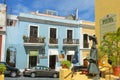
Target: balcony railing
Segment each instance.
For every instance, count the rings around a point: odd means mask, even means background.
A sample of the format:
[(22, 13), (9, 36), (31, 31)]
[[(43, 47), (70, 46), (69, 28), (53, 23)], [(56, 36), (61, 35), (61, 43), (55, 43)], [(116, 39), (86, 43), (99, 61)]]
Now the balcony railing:
[(79, 39), (71, 39), (65, 38), (67, 39), (63, 39), (63, 44), (79, 44)]
[(50, 44), (58, 44), (58, 39), (54, 38), (50, 38), (49, 41)]
[(83, 48), (89, 48), (89, 43), (83, 43)]
[(25, 37), (24, 39), (23, 37), (24, 43), (44, 43), (44, 39), (42, 38), (36, 37), (38, 38), (32, 37)]

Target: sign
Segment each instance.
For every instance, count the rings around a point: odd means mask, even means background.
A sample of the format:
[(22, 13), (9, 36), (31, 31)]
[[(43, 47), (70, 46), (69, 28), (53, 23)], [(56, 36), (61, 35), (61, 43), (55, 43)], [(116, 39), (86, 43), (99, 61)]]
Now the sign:
[(101, 18), (100, 23), (100, 36), (101, 42), (105, 33), (110, 32), (116, 31), (117, 27), (116, 25), (117, 17), (115, 14), (109, 14), (105, 16), (106, 17)]
[(29, 57), (30, 56), (38, 56), (38, 51), (37, 50), (34, 50), (30, 51)]

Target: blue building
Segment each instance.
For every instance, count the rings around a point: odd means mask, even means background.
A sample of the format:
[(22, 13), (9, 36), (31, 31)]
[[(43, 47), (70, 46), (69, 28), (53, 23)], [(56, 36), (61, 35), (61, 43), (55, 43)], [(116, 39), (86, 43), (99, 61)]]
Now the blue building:
[(65, 59), (71, 61), (75, 52), (77, 51), (78, 52), (78, 56), (79, 62), (75, 65), (82, 65), (83, 63), (82, 61), (81, 44), (83, 45), (81, 41), (83, 41), (82, 30), (82, 25), (80, 20), (77, 20), (75, 16), (71, 15), (67, 17), (63, 17), (57, 16), (57, 12), (48, 10), (47, 9), (46, 14), (42, 14), (37, 12), (27, 13), (21, 13), (17, 16), (9, 15), (7, 19), (7, 28), (6, 33), (7, 31), (6, 40), (6, 55), (5, 53), (6, 58), (5, 58), (7, 63), (12, 66), (18, 67), (19, 69), (30, 68), (37, 65), (44, 65), (49, 67), (53, 69), (59, 70), (61, 66), (60, 67), (60, 62)]

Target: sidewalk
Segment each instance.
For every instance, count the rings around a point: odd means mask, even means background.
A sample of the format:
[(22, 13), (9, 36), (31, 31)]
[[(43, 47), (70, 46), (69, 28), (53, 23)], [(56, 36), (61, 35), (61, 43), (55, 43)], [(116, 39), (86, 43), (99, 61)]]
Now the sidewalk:
[[(93, 80), (93, 77), (91, 77), (91, 78), (85, 75), (86, 74), (82, 74), (79, 72), (75, 72), (77, 73), (73, 75), (72, 80)], [(105, 80), (105, 78), (101, 78), (98, 80)]]

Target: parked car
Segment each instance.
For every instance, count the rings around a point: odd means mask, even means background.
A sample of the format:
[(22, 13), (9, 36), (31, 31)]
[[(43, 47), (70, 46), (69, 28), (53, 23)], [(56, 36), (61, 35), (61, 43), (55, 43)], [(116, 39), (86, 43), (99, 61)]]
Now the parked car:
[(55, 78), (59, 77), (59, 72), (51, 69), (45, 66), (38, 66), (40, 65), (36, 66), (30, 69), (25, 69), (23, 72), (23, 76), (29, 76), (34, 77), (38, 76), (47, 77), (51, 77)]
[(0, 62), (0, 64), (4, 64), (6, 67), (6, 71), (4, 73), (5, 77), (6, 76), (16, 77), (21, 75), (21, 73), (19, 69), (8, 65), (6, 62)]

